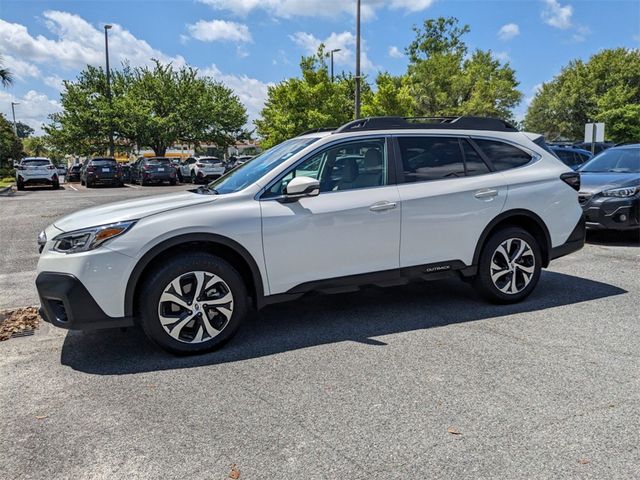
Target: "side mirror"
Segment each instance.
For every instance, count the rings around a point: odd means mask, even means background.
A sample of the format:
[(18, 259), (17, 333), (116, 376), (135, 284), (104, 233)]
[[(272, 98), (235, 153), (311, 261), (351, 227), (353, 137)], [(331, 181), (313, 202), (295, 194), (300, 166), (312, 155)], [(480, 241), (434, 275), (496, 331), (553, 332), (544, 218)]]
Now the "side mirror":
[(318, 180), (310, 177), (301, 176), (293, 178), (287, 185), (284, 191), (284, 197), (285, 201), (297, 201), (299, 198), (317, 196), (320, 192), (320, 184)]

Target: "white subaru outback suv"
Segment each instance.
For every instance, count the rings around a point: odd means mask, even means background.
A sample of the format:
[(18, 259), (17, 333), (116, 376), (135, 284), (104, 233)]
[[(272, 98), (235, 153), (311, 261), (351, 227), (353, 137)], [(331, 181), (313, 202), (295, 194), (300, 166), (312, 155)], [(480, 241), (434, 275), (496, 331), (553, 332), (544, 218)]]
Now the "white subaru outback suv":
[(297, 298), (308, 292), (340, 292), (364, 285), (398, 285), (414, 280), (456, 276), (473, 283), (484, 298), (497, 303), (515, 303), (529, 296), (550, 261), (584, 246), (584, 222), (578, 200), (579, 176), (549, 152), (541, 136), (522, 133), (501, 120), (471, 117), (422, 121), (393, 117), (380, 117), (353, 121), (333, 131), (316, 131), (285, 141), (219, 179), (195, 190), (122, 202), (79, 211), (55, 222), (39, 235), (41, 253), (36, 281), (43, 319), (61, 328), (80, 329), (141, 325), (148, 336), (164, 349), (178, 353), (202, 352), (219, 346), (235, 333), (250, 309)]

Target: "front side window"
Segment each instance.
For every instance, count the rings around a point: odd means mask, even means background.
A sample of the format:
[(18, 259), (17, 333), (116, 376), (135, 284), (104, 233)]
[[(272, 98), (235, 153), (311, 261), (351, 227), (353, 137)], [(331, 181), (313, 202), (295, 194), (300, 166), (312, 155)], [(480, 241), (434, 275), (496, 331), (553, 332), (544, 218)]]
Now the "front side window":
[(512, 145), (499, 141), (479, 139), (474, 139), (474, 141), (493, 164), (494, 168), (498, 171), (502, 171), (524, 166), (532, 160), (532, 156), (520, 149)]
[(369, 139), (343, 143), (314, 154), (299, 164), (280, 179), (264, 194), (263, 198), (270, 198), (282, 195), (287, 185), (293, 178), (303, 176), (310, 177), (320, 181), (320, 192), (341, 191), (382, 186), (387, 184), (387, 157), (386, 140), (382, 139)]
[(618, 148), (605, 150), (583, 165), (580, 169), (581, 172), (606, 173), (640, 173), (640, 148)]

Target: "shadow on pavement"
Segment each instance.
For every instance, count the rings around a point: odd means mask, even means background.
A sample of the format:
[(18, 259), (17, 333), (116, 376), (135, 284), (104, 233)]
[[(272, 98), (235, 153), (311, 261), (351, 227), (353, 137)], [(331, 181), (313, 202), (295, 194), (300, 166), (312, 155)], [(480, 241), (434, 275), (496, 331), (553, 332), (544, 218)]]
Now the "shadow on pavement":
[(595, 231), (588, 230), (586, 239), (587, 243), (591, 244), (607, 246), (617, 246), (640, 247), (640, 230), (632, 231), (595, 230)]
[(356, 293), (304, 298), (293, 302), (267, 307), (246, 322), (235, 337), (220, 350), (199, 356), (177, 357), (163, 352), (147, 341), (141, 329), (133, 328), (124, 332), (118, 329), (84, 332), (70, 331), (65, 338), (61, 355), (61, 363), (81, 372), (103, 375), (127, 374), (170, 369), (187, 368), (245, 360), (334, 342), (351, 341), (380, 346), (387, 345), (373, 337), (541, 310), (628, 293), (623, 289), (603, 283), (558, 273), (545, 271), (535, 292), (524, 302), (514, 305), (492, 305), (479, 300), (469, 285), (457, 280), (417, 283), (401, 287), (383, 289), (371, 287)]

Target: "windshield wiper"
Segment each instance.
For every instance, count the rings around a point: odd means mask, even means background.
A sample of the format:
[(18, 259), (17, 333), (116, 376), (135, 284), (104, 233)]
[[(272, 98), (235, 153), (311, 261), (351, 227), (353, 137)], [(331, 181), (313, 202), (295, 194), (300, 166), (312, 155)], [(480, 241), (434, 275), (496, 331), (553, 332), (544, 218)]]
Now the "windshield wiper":
[(218, 195), (219, 193), (218, 191), (208, 186), (202, 185), (197, 188), (196, 193), (206, 195)]

